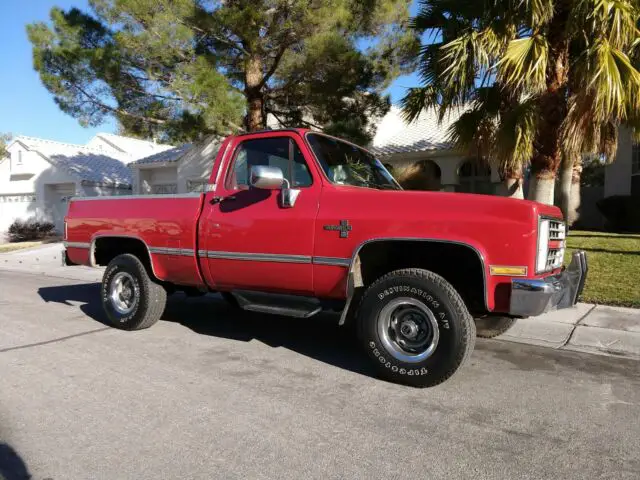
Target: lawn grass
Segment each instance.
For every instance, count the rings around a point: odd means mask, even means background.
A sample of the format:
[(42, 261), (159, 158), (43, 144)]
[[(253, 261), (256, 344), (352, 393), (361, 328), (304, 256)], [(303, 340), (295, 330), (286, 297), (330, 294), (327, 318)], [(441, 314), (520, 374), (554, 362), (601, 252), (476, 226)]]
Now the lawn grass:
[(41, 245), (45, 242), (41, 241), (26, 241), (24, 242), (10, 243), (4, 244), (0, 244), (0, 253), (5, 253), (23, 249), (30, 248)]
[(583, 250), (587, 253), (589, 269), (586, 285), (581, 298), (581, 302), (640, 308), (640, 235), (634, 234), (616, 234), (605, 232), (577, 231), (570, 231), (567, 241), (567, 252), (564, 261), (569, 262), (571, 258), (571, 252), (577, 250)]

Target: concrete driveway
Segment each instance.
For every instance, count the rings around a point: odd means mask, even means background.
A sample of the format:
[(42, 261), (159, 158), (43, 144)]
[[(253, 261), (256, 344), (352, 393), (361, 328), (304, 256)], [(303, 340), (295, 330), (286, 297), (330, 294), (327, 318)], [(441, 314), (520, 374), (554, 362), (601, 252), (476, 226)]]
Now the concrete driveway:
[(351, 338), (328, 316), (304, 321), (237, 312), (212, 296), (201, 299), (172, 298), (162, 321), (147, 331), (124, 332), (105, 327), (98, 302), (99, 286), (94, 282), (0, 269), (0, 475), (10, 479), (29, 474), (38, 479), (281, 478), (400, 478), (581, 479), (585, 478), (638, 479), (640, 472), (640, 362), (496, 341), (479, 341), (470, 364), (451, 380), (436, 388), (419, 390), (387, 383), (373, 377), (366, 359), (355, 349)]

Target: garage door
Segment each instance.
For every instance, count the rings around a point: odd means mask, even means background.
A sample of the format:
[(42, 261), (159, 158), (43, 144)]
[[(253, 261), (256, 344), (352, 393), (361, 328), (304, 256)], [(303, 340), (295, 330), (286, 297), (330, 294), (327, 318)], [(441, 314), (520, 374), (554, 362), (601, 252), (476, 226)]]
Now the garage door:
[(30, 217), (35, 216), (36, 212), (36, 199), (35, 194), (15, 194), (11, 195), (7, 194), (2, 194), (0, 197), (0, 232), (5, 232), (13, 222), (14, 220), (19, 219), (25, 220)]

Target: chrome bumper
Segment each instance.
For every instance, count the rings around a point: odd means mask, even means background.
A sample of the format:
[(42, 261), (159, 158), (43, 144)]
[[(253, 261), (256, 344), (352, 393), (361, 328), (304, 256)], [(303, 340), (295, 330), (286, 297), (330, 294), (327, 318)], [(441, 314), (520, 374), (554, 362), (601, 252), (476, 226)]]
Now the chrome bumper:
[(574, 252), (570, 265), (559, 274), (542, 279), (513, 279), (511, 287), (510, 315), (521, 317), (536, 316), (554, 310), (571, 307), (576, 304), (577, 300), (583, 289), (588, 270), (587, 258), (584, 251)]

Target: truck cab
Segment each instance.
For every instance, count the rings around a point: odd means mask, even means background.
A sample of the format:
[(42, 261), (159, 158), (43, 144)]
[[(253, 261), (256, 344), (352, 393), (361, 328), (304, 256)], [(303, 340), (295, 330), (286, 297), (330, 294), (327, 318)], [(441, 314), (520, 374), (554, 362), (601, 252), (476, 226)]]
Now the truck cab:
[(126, 329), (147, 328), (161, 317), (166, 295), (177, 290), (193, 293), (220, 292), (234, 307), (307, 319), (324, 309), (336, 310), (338, 323), (355, 326), (361, 344), (384, 378), (417, 386), (431, 386), (446, 380), (463, 364), (473, 348), (476, 334), (493, 337), (507, 329), (517, 318), (532, 317), (553, 309), (573, 307), (583, 287), (587, 271), (586, 254), (576, 251), (568, 268), (563, 268), (566, 230), (558, 208), (527, 201), (472, 194), (404, 191), (371, 152), (349, 142), (307, 129), (291, 129), (230, 136), (218, 145), (207, 190), (202, 194), (72, 199), (65, 223), (66, 263), (106, 267), (103, 282), (102, 304), (113, 326)]

